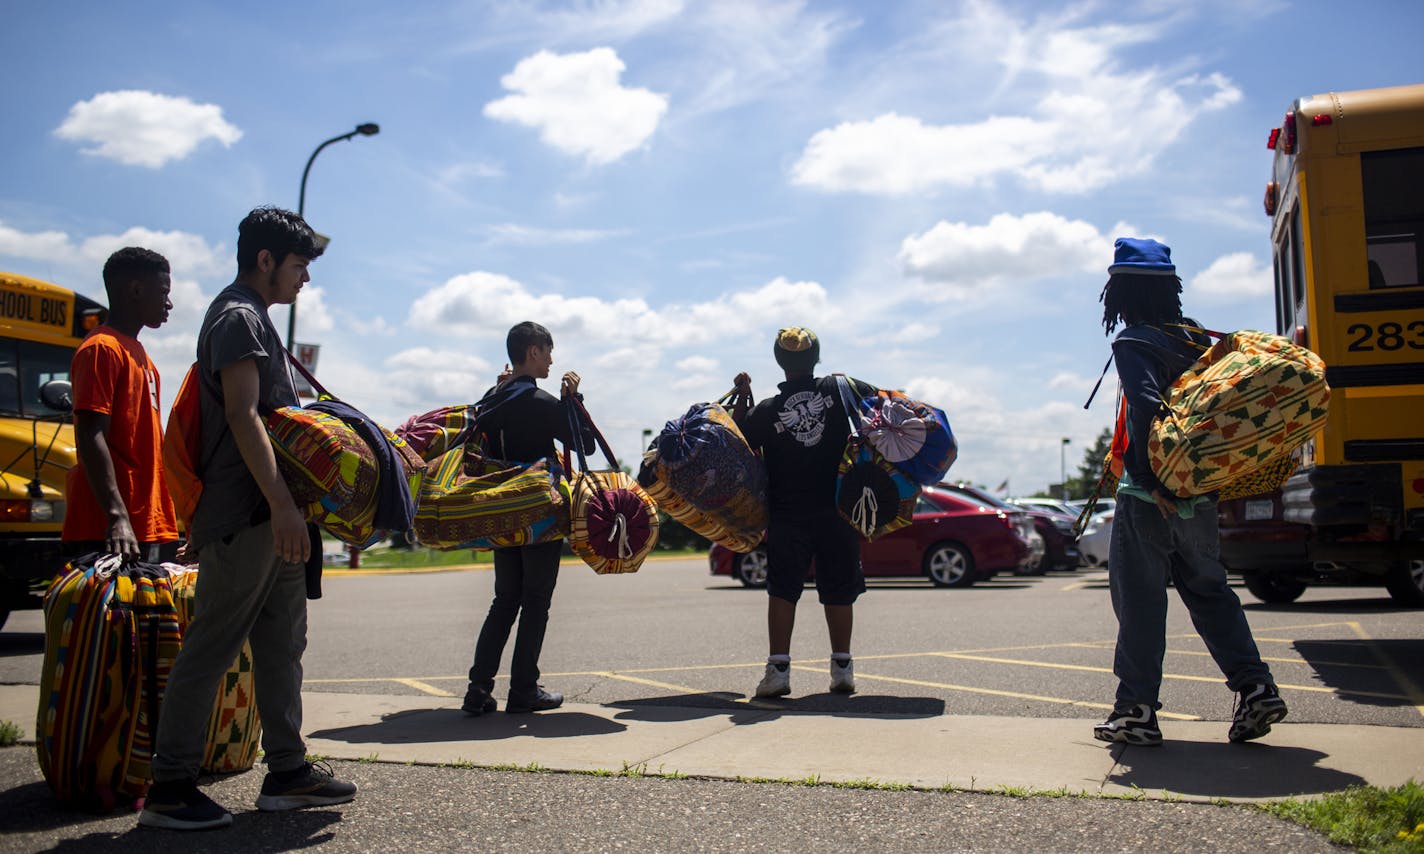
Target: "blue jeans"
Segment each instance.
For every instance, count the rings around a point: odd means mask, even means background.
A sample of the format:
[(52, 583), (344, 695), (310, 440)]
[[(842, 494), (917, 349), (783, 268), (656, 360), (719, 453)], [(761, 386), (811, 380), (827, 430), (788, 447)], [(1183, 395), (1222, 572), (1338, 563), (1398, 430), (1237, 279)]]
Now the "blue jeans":
[(1273, 683), (1270, 673), (1260, 656), (1237, 595), (1228, 584), (1226, 572), (1219, 559), (1219, 539), (1216, 504), (1199, 505), (1193, 519), (1163, 518), (1156, 505), (1131, 496), (1122, 496), (1117, 505), (1110, 544), (1109, 579), (1112, 602), (1119, 625), (1113, 672), (1118, 678), (1117, 707), (1145, 703), (1158, 710), (1166, 641), (1167, 581), (1170, 577), (1190, 615), (1194, 626), (1234, 693), (1254, 683)]

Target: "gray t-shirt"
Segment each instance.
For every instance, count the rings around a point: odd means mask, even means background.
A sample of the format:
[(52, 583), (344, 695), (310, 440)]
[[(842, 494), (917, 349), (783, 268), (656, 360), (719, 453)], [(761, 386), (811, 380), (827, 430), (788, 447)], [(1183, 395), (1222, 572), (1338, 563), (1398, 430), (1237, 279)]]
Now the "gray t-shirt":
[(245, 359), (255, 359), (259, 374), (258, 414), (265, 416), (281, 406), (299, 405), (283, 344), (260, 296), (246, 285), (235, 283), (223, 290), (212, 302), (200, 328), (197, 349), (200, 383), (200, 404), (203, 446), (199, 464), (203, 488), (189, 535), (190, 548), (198, 549), (204, 544), (242, 530), (265, 519), (270, 514), (261, 491), (245, 463), (226, 420), (219, 372)]

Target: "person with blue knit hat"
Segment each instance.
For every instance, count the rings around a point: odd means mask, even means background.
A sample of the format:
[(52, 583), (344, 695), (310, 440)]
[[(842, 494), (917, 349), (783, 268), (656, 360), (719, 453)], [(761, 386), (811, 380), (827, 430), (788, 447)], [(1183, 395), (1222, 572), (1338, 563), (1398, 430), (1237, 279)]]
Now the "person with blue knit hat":
[(1166, 641), (1167, 584), (1170, 579), (1190, 613), (1194, 625), (1238, 699), (1228, 737), (1234, 743), (1264, 736), (1288, 711), (1260, 654), (1236, 593), (1230, 587), (1220, 558), (1215, 495), (1179, 499), (1163, 486), (1149, 464), (1147, 444), (1153, 420), (1164, 410), (1168, 388), (1211, 343), (1201, 326), (1183, 315), (1180, 300), (1182, 287), (1168, 246), (1151, 239), (1122, 237), (1116, 240), (1114, 261), (1101, 296), (1105, 333), (1124, 325), (1111, 345), (1127, 410), (1127, 443), (1109, 551), (1108, 570), (1112, 603), (1119, 625), (1113, 669), (1119, 680), (1114, 709), (1105, 722), (1094, 726), (1094, 737), (1101, 741), (1139, 745), (1160, 745), (1163, 737), (1157, 719)]
[[(790, 646), (796, 609), (807, 575), (814, 560), (816, 589), (824, 610), (831, 645), (830, 690), (837, 693), (855, 692), (851, 651), (854, 601), (866, 590), (860, 558), (859, 535), (837, 515), (835, 496), (839, 464), (850, 433), (848, 416), (842, 404), (835, 376), (814, 377), (814, 369), (820, 360), (819, 338), (805, 326), (779, 329), (772, 352), (785, 377), (776, 396), (764, 399), (737, 421), (751, 449), (761, 452), (768, 474), (767, 578), (769, 654), (764, 675), (754, 691), (758, 698), (776, 698), (790, 694)], [(875, 395), (879, 390), (865, 382), (847, 378), (859, 397)], [(750, 377), (742, 372), (733, 379), (736, 388), (750, 391)]]

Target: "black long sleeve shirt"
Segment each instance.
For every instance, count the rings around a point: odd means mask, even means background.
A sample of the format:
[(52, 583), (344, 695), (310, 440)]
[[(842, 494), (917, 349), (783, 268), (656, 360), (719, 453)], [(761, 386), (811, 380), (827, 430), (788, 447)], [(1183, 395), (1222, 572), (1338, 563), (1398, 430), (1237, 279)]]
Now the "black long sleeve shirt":
[[(480, 416), (477, 430), (484, 451), (491, 456), (513, 462), (528, 463), (558, 454), (553, 442), (557, 439), (569, 448), (573, 449), (573, 435), (565, 405), (557, 398), (539, 388), (532, 377), (521, 375), (489, 390), (479, 404), (485, 414)], [(585, 453), (594, 451), (595, 443), (591, 429), (586, 428), (580, 432)]]

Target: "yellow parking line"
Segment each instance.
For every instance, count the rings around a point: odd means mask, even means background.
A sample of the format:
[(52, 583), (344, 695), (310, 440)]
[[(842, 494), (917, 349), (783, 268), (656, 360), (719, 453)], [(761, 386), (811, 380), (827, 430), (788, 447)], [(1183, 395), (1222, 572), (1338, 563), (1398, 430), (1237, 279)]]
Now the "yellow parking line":
[(601, 671), (588, 674), (639, 684), (660, 688), (683, 694), (696, 694), (704, 692), (684, 686), (677, 685), (631, 676), (624, 673), (609, 671)]
[(1368, 635), (1360, 624), (1352, 621), (1348, 624), (1357, 636), (1368, 643), (1372, 653), (1381, 663), (1404, 692), (1407, 700), (1421, 716), (1424, 716), (1424, 694), (1408, 675), (1398, 668), (1390, 658), (1386, 656), (1376, 643), (1373, 638)]
[[(1263, 656), (1262, 660), (1266, 662), (1312, 666), (1323, 666), (1371, 670), (1388, 670), (1389, 668), (1383, 665), (1321, 660), (1308, 660), (1301, 658), (1288, 658)], [(1207, 657), (1211, 657), (1210, 652), (1167, 649), (1167, 654)]]
[(452, 697), (456, 695), (451, 692), (437, 688), (422, 681), (414, 679), (400, 678), (395, 678), (392, 681), (405, 685), (430, 695), (444, 697)]
[[(940, 657), (995, 663), (1111, 674), (1112, 670), (1108, 668), (999, 658), (948, 653), (940, 653)], [(1277, 688), (1308, 692), (1325, 693), (1413, 701), (1412, 698), (1397, 694), (1306, 685), (1295, 685), (1279, 683)], [(1224, 680), (1220, 677), (1206, 677), (1190, 675), (1163, 673), (1163, 679), (1220, 683)]]

